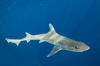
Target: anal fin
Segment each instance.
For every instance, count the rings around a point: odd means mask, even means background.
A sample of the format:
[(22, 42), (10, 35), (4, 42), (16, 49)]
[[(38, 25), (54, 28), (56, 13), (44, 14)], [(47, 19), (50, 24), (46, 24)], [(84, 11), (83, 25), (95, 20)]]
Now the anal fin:
[(45, 42), (45, 40), (40, 40), (39, 43)]

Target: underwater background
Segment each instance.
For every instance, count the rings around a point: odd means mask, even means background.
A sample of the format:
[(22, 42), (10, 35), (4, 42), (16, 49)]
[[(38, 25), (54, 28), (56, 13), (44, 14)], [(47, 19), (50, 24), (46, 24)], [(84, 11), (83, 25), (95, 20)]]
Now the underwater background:
[[(0, 0), (0, 66), (100, 66), (100, 0)], [(52, 56), (48, 58), (46, 57), (53, 47), (53, 45), (46, 42), (39, 44), (39, 40), (31, 41), (28, 43), (25, 41), (21, 42), (19, 46), (17, 47), (15, 44), (9, 43), (4, 39), (7, 38), (11, 38), (15, 39), (18, 38), (22, 38), (26, 36), (25, 33), (26, 32), (27, 32), (33, 35), (49, 32), (49, 23), (53, 24), (54, 28), (55, 28), (56, 32), (71, 39), (84, 42), (88, 45), (89, 45), (91, 49), (87, 51), (81, 53), (77, 53), (63, 50)]]

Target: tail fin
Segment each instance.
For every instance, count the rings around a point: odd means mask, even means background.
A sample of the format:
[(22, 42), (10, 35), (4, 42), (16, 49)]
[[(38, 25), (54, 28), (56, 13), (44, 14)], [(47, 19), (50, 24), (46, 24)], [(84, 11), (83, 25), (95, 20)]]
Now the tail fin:
[(18, 46), (19, 45), (21, 41), (27, 41), (27, 43), (31, 40), (32, 36), (32, 35), (26, 32), (26, 37), (21, 39), (10, 39), (6, 38), (6, 39), (8, 43), (14, 43)]
[(15, 39), (10, 39), (6, 38), (7, 42), (10, 43), (14, 43), (18, 46), (20, 44), (21, 40)]

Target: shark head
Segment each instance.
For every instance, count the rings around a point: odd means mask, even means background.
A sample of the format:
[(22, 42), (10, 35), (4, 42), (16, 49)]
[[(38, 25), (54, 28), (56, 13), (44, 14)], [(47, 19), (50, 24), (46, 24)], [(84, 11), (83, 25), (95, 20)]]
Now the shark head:
[(90, 49), (90, 47), (84, 43), (82, 42), (73, 42), (69, 45), (68, 49), (71, 51), (76, 52), (82, 52)]

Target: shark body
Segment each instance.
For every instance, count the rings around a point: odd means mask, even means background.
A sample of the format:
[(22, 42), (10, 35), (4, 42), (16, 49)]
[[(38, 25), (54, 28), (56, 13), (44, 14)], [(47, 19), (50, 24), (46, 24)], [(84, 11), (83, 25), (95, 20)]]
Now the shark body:
[(57, 33), (54, 28), (52, 24), (49, 24), (50, 29), (51, 30), (47, 33), (36, 35), (32, 35), (26, 32), (26, 37), (25, 37), (21, 39), (10, 39), (6, 38), (7, 42), (10, 43), (14, 43), (18, 46), (19, 45), (21, 41), (27, 41), (27, 43), (31, 41), (32, 40), (40, 40), (39, 43), (46, 42), (47, 42), (54, 45), (53, 49), (51, 51), (48, 55), (47, 57), (49, 57), (55, 54), (59, 51), (62, 50), (66, 50), (74, 52), (82, 52), (88, 50), (90, 47), (84, 43), (82, 42), (73, 40), (69, 38), (63, 36)]

